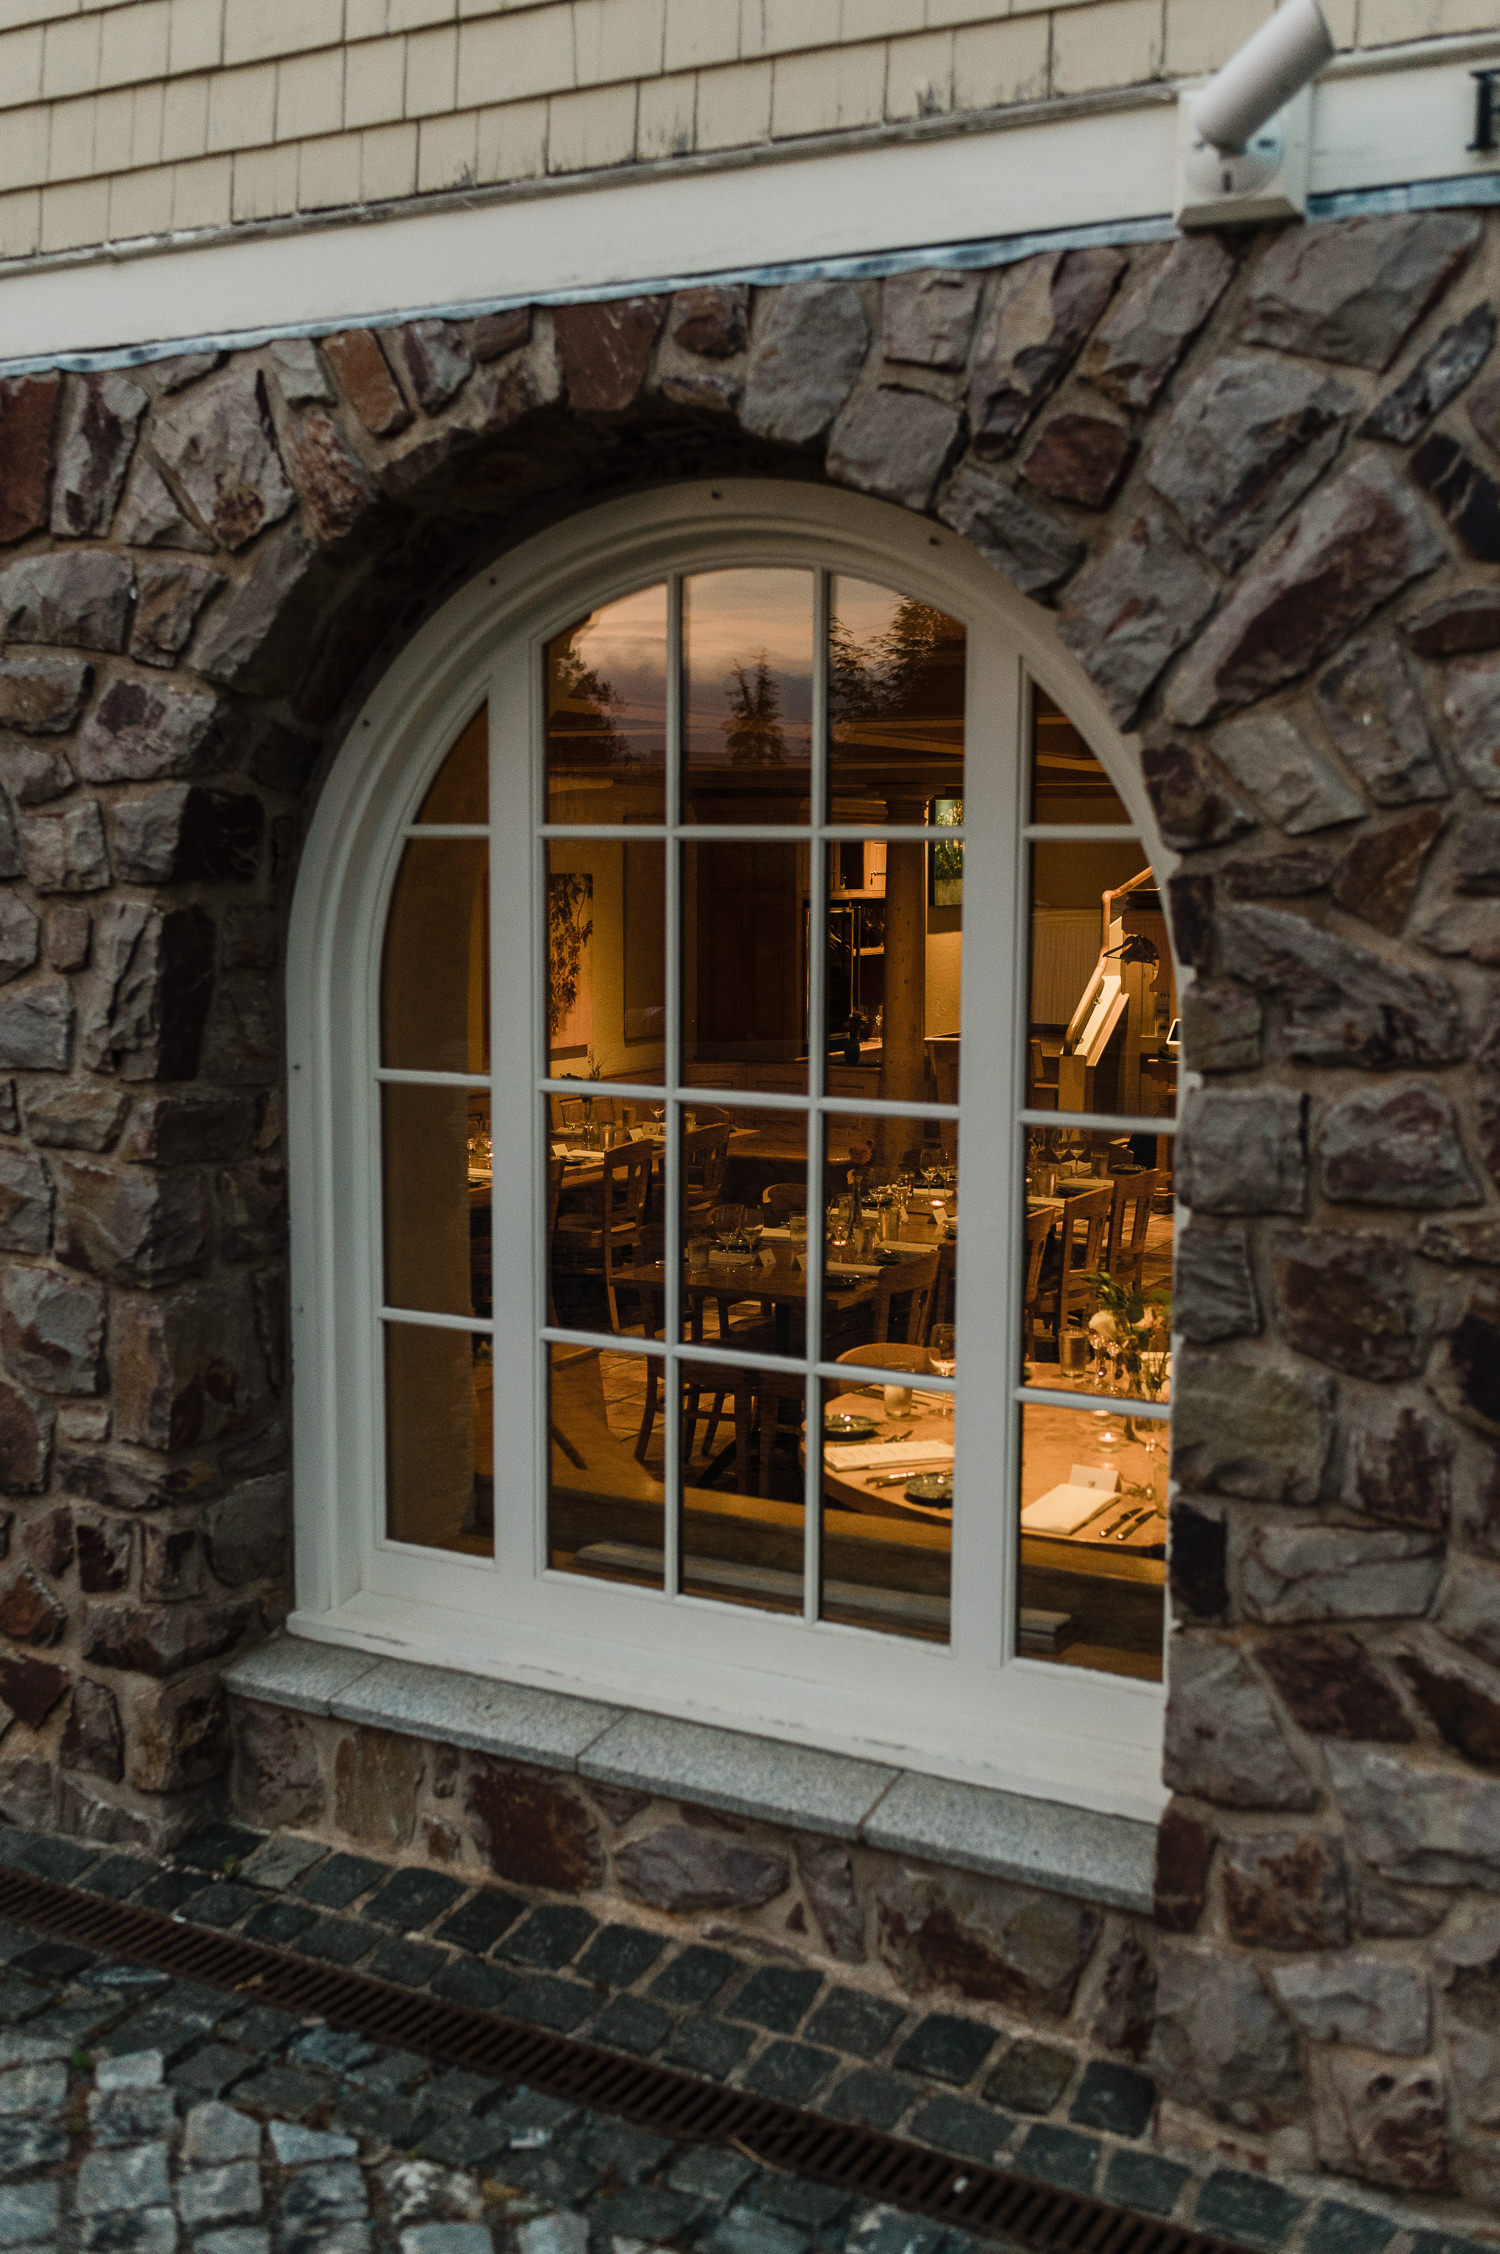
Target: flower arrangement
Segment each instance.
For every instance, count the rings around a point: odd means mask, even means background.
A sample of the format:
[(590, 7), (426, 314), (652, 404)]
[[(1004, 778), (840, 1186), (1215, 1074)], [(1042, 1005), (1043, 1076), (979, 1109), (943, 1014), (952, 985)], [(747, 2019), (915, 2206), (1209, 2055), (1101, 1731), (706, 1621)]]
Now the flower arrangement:
[(1165, 1285), (1146, 1293), (1139, 1284), (1124, 1283), (1105, 1271), (1087, 1273), (1083, 1279), (1095, 1289), (1100, 1305), (1087, 1324), (1102, 1366), (1108, 1366), (1119, 1388), (1139, 1397), (1159, 1399), (1167, 1383), (1171, 1293)]

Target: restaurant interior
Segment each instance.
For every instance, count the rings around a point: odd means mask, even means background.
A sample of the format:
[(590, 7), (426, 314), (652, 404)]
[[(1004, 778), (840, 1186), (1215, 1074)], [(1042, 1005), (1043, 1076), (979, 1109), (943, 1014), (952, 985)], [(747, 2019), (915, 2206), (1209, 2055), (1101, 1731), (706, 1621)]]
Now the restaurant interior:
[[(967, 1120), (973, 1210), (1004, 1222), (975, 1221), (983, 1276), (1014, 1295), (1014, 1368), (969, 1367), (958, 1320), (964, 1243), (961, 1134), (963, 891), (988, 864), (964, 839), (965, 628), (932, 607), (866, 581), (760, 567), (709, 572), (626, 596), (561, 633), (546, 650), (547, 723), (539, 843), (539, 1016), (547, 1029), (537, 1099), (548, 1443), (547, 1546), (554, 1571), (760, 1610), (940, 1643), (949, 1637), (954, 1512), (1010, 1513), (1019, 1545), (1013, 1643), (1022, 1656), (1151, 1678), (1161, 1674), (1177, 1005), (1162, 900), (1127, 810), (1081, 734), (1037, 686), (1028, 691), (1024, 930), (1031, 976), (1021, 1107), (1013, 1124)], [(505, 1289), (528, 1288), (527, 1249), (496, 1247), (491, 1218), (485, 713), (457, 741), (417, 813), (394, 885), (381, 970), (388, 1534), (397, 1541), (483, 1556), (493, 1545), (497, 1466), (490, 1320), (498, 1256)], [(1014, 1394), (1014, 1455), (954, 1468), (955, 1400), (998, 1377)], [(469, 1087), (402, 1080), (402, 1071), (472, 1075)]]

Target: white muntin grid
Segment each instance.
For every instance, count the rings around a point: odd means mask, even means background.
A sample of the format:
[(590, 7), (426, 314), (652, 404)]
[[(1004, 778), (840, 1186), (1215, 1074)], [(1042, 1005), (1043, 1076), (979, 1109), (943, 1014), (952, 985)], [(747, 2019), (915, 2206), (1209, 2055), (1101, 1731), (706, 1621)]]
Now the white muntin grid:
[[(696, 1362), (800, 1376), (810, 1419), (817, 1420), (823, 1379), (847, 1385), (848, 1368), (821, 1357), (824, 1272), (823, 1229), (815, 1224), (808, 1230), (804, 1354), (764, 1354), (710, 1340), (694, 1344), (683, 1335), (681, 1157), (684, 1114), (709, 1105), (730, 1107), (735, 1114), (780, 1114), (801, 1119), (806, 1133), (808, 1210), (812, 1222), (824, 1212), (824, 1122), (847, 1117), (958, 1120), (957, 1106), (890, 1102), (823, 1093), (826, 1034), (825, 951), (820, 941), (827, 919), (829, 846), (839, 841), (963, 842), (963, 827), (833, 822), (828, 805), (828, 629), (832, 572), (813, 571), (813, 640), (808, 821), (800, 823), (714, 823), (683, 820), (683, 573), (668, 578), (665, 804), (673, 818), (661, 824), (537, 824), (536, 897), (545, 903), (548, 841), (662, 843), (667, 885), (665, 928), (665, 1052), (661, 1084), (608, 1079), (589, 1084), (590, 1094), (664, 1105), (667, 1124), (661, 1181), (665, 1277), (663, 1339), (653, 1340), (541, 1324), (543, 1350), (562, 1344), (651, 1357), (661, 1365), (664, 1454), (664, 1574), (660, 1598), (697, 1603), (681, 1591), (681, 1385)], [(683, 1073), (682, 875), (684, 852), (691, 846), (737, 842), (805, 847), (809, 855), (808, 1095), (688, 1084)], [(805, 1450), (802, 1618), (809, 1627), (821, 1624), (822, 1538), (821, 1451)], [(579, 1082), (548, 1075), (544, 1028), (538, 1070), (538, 1162), (545, 1159), (547, 1097), (578, 1094)], [(545, 1245), (541, 1246), (537, 1305), (546, 1306)], [(933, 1377), (923, 1385), (951, 1393), (954, 1381)]]

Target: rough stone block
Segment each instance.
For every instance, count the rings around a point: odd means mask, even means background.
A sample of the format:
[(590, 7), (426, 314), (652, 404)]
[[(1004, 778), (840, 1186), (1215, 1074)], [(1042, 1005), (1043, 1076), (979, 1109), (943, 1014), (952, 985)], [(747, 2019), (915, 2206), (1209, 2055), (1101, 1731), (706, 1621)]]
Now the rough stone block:
[(32, 1152), (21, 1149), (0, 1149), (0, 1250), (11, 1252), (46, 1253), (51, 1241), (52, 1185), (44, 1162)]
[(1224, 969), (1251, 986), (1284, 998), (1288, 1053), (1305, 1062), (1352, 1065), (1377, 1070), (1400, 1066), (1458, 1062), (1468, 1047), (1449, 982), (1440, 974), (1358, 948), (1294, 912), (1247, 902), (1224, 909), (1218, 923)]
[(292, 508), (295, 497), (277, 450), (263, 378), (253, 370), (231, 370), (197, 387), (176, 406), (157, 412), (150, 441), (158, 462), (175, 481), (202, 524), (226, 550), (236, 551)]
[(42, 977), (0, 996), (0, 1065), (28, 1070), (64, 1071), (71, 1061), (74, 1010), (70, 987), (65, 979)]
[[(212, 990), (214, 933), (210, 918), (200, 907), (160, 910), (133, 899), (112, 899), (101, 905), (96, 930), (94, 985), (83, 1024), (83, 1058), (92, 1070), (115, 1070), (127, 1081), (192, 1078), (195, 1074)], [(0, 997), (0, 1021), (3, 1025), (4, 1001)]]
[[(1496, 317), (1489, 304), (1478, 304), (1459, 321), (1444, 329), (1407, 376), (1378, 402), (1359, 426), (1359, 435), (1398, 444), (1409, 444), (1435, 415), (1463, 389), (1487, 359), (1496, 337)], [(1485, 409), (1477, 394), (1467, 411), (1485, 436)]]
[(37, 554), (0, 570), (0, 627), (7, 639), (105, 651), (124, 649), (133, 594), (133, 575), (129, 559), (101, 550)]
[(96, 1664), (156, 1678), (167, 1678), (234, 1648), (252, 1621), (251, 1609), (245, 1605), (178, 1606), (165, 1607), (95, 1604), (86, 1608), (84, 1627), (85, 1657)]
[[(966, 365), (983, 283), (979, 275), (947, 269), (921, 269), (891, 276), (885, 282), (882, 295), (882, 349), (886, 360), (951, 372), (961, 372)], [(680, 329), (674, 328), (675, 341), (685, 342)]]
[[(94, 678), (93, 669), (86, 661), (59, 656), (10, 656), (0, 662), (0, 725), (29, 734), (68, 733), (75, 727), (90, 693)], [(18, 800), (23, 804), (48, 795), (47, 789), (26, 789), (25, 782), (9, 777)], [(62, 777), (69, 778), (68, 766), (49, 753), (54, 766), (60, 765)], [(18, 748), (7, 756), (7, 768), (23, 756)], [(56, 786), (66, 788), (66, 779)]]
[(992, 451), (1004, 451), (1017, 437), (1072, 362), (1109, 300), (1127, 262), (1118, 250), (1104, 247), (1045, 253), (1005, 269), (993, 283), (975, 349), (969, 389), (969, 418), (978, 445)]
[(881, 387), (856, 393), (836, 420), (828, 438), (827, 472), (836, 481), (910, 509), (924, 509), (959, 437), (958, 409), (922, 394)]
[(1440, 2075), (1430, 2064), (1410, 2065), (1359, 2057), (1336, 2045), (1316, 2046), (1309, 2057), (1315, 2149), (1322, 2165), (1334, 2171), (1416, 2192), (1440, 2192), (1449, 2187), (1451, 2163), (1447, 2124), (1447, 2092)]
[(1350, 1937), (1346, 1863), (1338, 1836), (1316, 1832), (1280, 1830), (1228, 1837), (1222, 1844), (1222, 1878), (1225, 1919), (1230, 1937), (1237, 1942), (1286, 1950), (1338, 1948)]
[(1198, 1490), (1239, 1495), (1251, 1500), (1307, 1504), (1317, 1500), (1333, 1435), (1334, 1381), (1291, 1363), (1183, 1347), (1175, 1369), (1174, 1470), (1179, 1481)]
[(1290, 1089), (1269, 1088), (1252, 1091), (1211, 1090), (1192, 1097), (1186, 1107), (1177, 1159), (1177, 1192), (1194, 1211), (1231, 1215), (1268, 1212), (1298, 1214), (1305, 1210), (1307, 1187), (1304, 1117), (1306, 1100)]
[(1173, 1639), (1168, 1663), (1173, 1695), (1168, 1708), (1163, 1773), (1171, 1789), (1229, 1807), (1309, 1809), (1317, 1804), (1319, 1793), (1289, 1743), (1269, 1697), (1237, 1647), (1181, 1633)]
[(1028, 482), (1055, 499), (1092, 509), (1106, 508), (1130, 461), (1135, 447), (1129, 425), (1116, 417), (1065, 410), (1050, 418), (1027, 455), (1021, 471)]
[(1059, 630), (1065, 643), (1081, 661), (1120, 725), (1127, 728), (1170, 659), (1192, 639), (1219, 596), (1217, 578), (1191, 552), (1163, 512), (1154, 509), (1141, 516), (1079, 575), (1061, 612)]
[(939, 498), (937, 514), (1002, 572), (1023, 593), (1045, 598), (1070, 577), (1084, 558), (1084, 546), (1071, 529), (1018, 494), (1012, 486), (971, 461), (964, 462)]
[(0, 1278), (0, 1339), (10, 1371), (17, 1378), (44, 1391), (63, 1394), (94, 1393), (100, 1389), (107, 1299), (100, 1285), (47, 1268), (10, 1263)]
[(368, 329), (353, 329), (324, 338), (322, 347), (360, 422), (375, 436), (389, 437), (408, 426), (413, 416), (391, 373), (378, 338)]
[(1378, 371), (1388, 366), (1408, 334), (1466, 262), (1479, 238), (1479, 224), (1472, 214), (1454, 212), (1358, 218), (1276, 239), (1258, 266), (1237, 332), (1244, 341)]
[(76, 1538), (80, 1589), (86, 1594), (117, 1594), (128, 1586), (135, 1531), (128, 1521), (99, 1521), (80, 1519), (76, 1527)]
[(1362, 799), (1286, 714), (1253, 714), (1219, 729), (1213, 749), (1238, 784), (1268, 812), (1286, 834), (1296, 836), (1357, 819), (1365, 810)]
[(110, 883), (110, 863), (105, 844), (102, 815), (98, 800), (87, 799), (70, 804), (59, 811), (25, 815), (20, 822), (21, 846), (30, 883), (40, 893), (99, 891)]
[[(474, 356), (480, 363), (488, 363), (526, 344), (531, 338), (533, 327), (533, 308), (524, 305), (481, 316), (474, 321), (470, 334)], [(741, 284), (721, 288), (709, 288), (699, 292), (680, 293), (674, 304), (680, 304), (686, 296), (737, 302), (741, 308), (741, 328), (743, 332), (743, 310), (749, 291)], [(737, 351), (743, 342), (742, 332), (739, 343), (728, 348)], [(702, 352), (706, 346), (699, 344), (688, 347)]]
[[(31, 1400), (19, 1387), (0, 1381), (0, 1493), (33, 1493), (44, 1486), (52, 1439), (52, 1412)], [(7, 1608), (0, 1602), (0, 1616)]]
[(1296, 2036), (1269, 1996), (1254, 1965), (1212, 1946), (1164, 1938), (1158, 1950), (1158, 2012), (1150, 2059), (1164, 2094), (1241, 2128), (1265, 2132), (1294, 2119), (1304, 2102)]
[(1048, 2018), (1064, 2017), (1099, 1937), (1103, 1920), (1092, 1907), (1069, 1898), (956, 1871), (900, 1870), (880, 1884), (875, 1901), (877, 1947), (882, 1961), (911, 1994), (945, 1992)]
[(553, 315), (553, 327), (569, 403), (580, 412), (620, 413), (630, 406), (643, 384), (655, 340), (667, 310), (667, 301), (658, 295), (557, 307)]
[(157, 1172), (118, 1170), (83, 1160), (58, 1161), (58, 1247), (63, 1260), (110, 1281), (149, 1288), (181, 1278), (199, 1264), (208, 1249), (210, 1210), (207, 1187), (200, 1175), (184, 1170)]
[(1227, 1338), (1256, 1335), (1262, 1328), (1262, 1317), (1244, 1230), (1213, 1233), (1192, 1224), (1178, 1227), (1175, 1245), (1172, 1326), (1195, 1345), (1209, 1345)]
[(1201, 1509), (1192, 1499), (1178, 1494), (1171, 1503), (1168, 1573), (1175, 1619), (1206, 1621), (1221, 1618), (1228, 1609), (1227, 1556), (1227, 1530), (1221, 1511)]
[(122, 882), (148, 884), (191, 882), (244, 882), (256, 874), (264, 815), (259, 799), (250, 793), (230, 792), (183, 784), (170, 784), (117, 804), (111, 811), (110, 833), (116, 870)]
[(291, 476), (306, 506), (318, 541), (325, 543), (341, 541), (357, 530), (376, 505), (376, 487), (333, 416), (316, 407), (287, 425), (281, 438)]
[(150, 1299), (121, 1301), (112, 1326), (110, 1357), (117, 1439), (143, 1447), (175, 1451), (245, 1429), (269, 1405), (268, 1381), (247, 1286), (237, 1277), (214, 1286), (198, 1286)]
[(629, 1894), (658, 1908), (682, 1911), (710, 1908), (753, 1908), (782, 1894), (790, 1881), (790, 1865), (784, 1855), (757, 1847), (708, 1828), (668, 1824), (631, 1842), (615, 1855), (615, 1875)]
[(1413, 1298), (1401, 1246), (1386, 1236), (1308, 1232), (1280, 1236), (1273, 1242), (1273, 1270), (1278, 1318), (1283, 1336), (1301, 1352), (1347, 1374), (1379, 1381), (1412, 1376), (1421, 1369), (1428, 1348), (1425, 1321)]
[(151, 685), (126, 678), (111, 683), (80, 735), (74, 756), (80, 779), (89, 782), (137, 782), (199, 774), (222, 763), (219, 698), (201, 690)]
[(1500, 724), (1500, 656), (1489, 654), (1457, 659), (1445, 669), (1442, 697), (1442, 711), (1452, 752), (1464, 778), (1487, 798), (1500, 797), (1500, 739), (1495, 731)]
[(1224, 355), (1192, 384), (1157, 438), (1147, 480), (1179, 513), (1198, 545), (1225, 573), (1235, 572), (1254, 555), (1277, 524), (1319, 478), (1340, 447), (1358, 401), (1349, 386), (1296, 363)]
[(51, 462), (51, 437), (62, 379), (51, 373), (0, 379), (0, 544), (10, 544), (41, 528), (46, 523)]
[(1465, 1153), (1456, 1111), (1446, 1090), (1432, 1081), (1417, 1081), (1395, 1088), (1358, 1089), (1327, 1106), (1317, 1124), (1315, 1147), (1324, 1196), (1335, 1202), (1406, 1208), (1444, 1207), (1477, 1204), (1481, 1195), (1480, 1182)]
[(1429, 849), (1441, 826), (1443, 818), (1435, 808), (1422, 808), (1376, 824), (1368, 824), (1357, 834), (1340, 871), (1333, 892), (1338, 904), (1390, 935), (1399, 930), (1418, 886)]
[(1414, 482), (1427, 491), (1471, 554), (1485, 563), (1500, 560), (1500, 487), (1455, 440), (1443, 432), (1433, 432), (1422, 443), (1411, 458), (1410, 474)]
[(194, 563), (175, 561), (144, 565), (139, 573), (136, 611), (130, 639), (130, 655), (142, 664), (172, 666), (189, 639), (201, 608), (224, 583), (223, 574)]
[(394, 333), (394, 341), (420, 405), (429, 414), (437, 414), (454, 398), (473, 371), (473, 356), (463, 331), (440, 319), (430, 318), (408, 323)]
[(1094, 386), (1127, 407), (1138, 410), (1149, 407), (1223, 292), (1234, 272), (1234, 258), (1222, 239), (1210, 234), (1189, 234), (1176, 241), (1161, 260), (1125, 290), (1084, 350), (1080, 371)]
[(850, 392), (869, 345), (869, 326), (860, 292), (847, 282), (802, 282), (766, 294), (758, 311), (747, 370), (741, 418), (744, 428), (755, 435), (790, 445), (806, 445), (826, 430)]
[(63, 538), (101, 538), (108, 534), (134, 448), (140, 421), (149, 403), (146, 391), (120, 371), (71, 378), (58, 438), (51, 507), (51, 531)]

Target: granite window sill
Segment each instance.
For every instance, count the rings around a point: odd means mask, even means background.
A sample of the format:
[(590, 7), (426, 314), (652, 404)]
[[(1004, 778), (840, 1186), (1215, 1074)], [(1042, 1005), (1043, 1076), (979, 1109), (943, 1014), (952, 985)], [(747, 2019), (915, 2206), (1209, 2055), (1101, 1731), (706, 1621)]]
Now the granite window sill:
[(573, 1696), (498, 1681), (283, 1634), (238, 1661), (226, 1674), (227, 1689), (235, 1696), (566, 1771), (590, 1779), (1023, 1883), (1139, 1913), (1151, 1913), (1155, 1828), (1150, 1824)]

